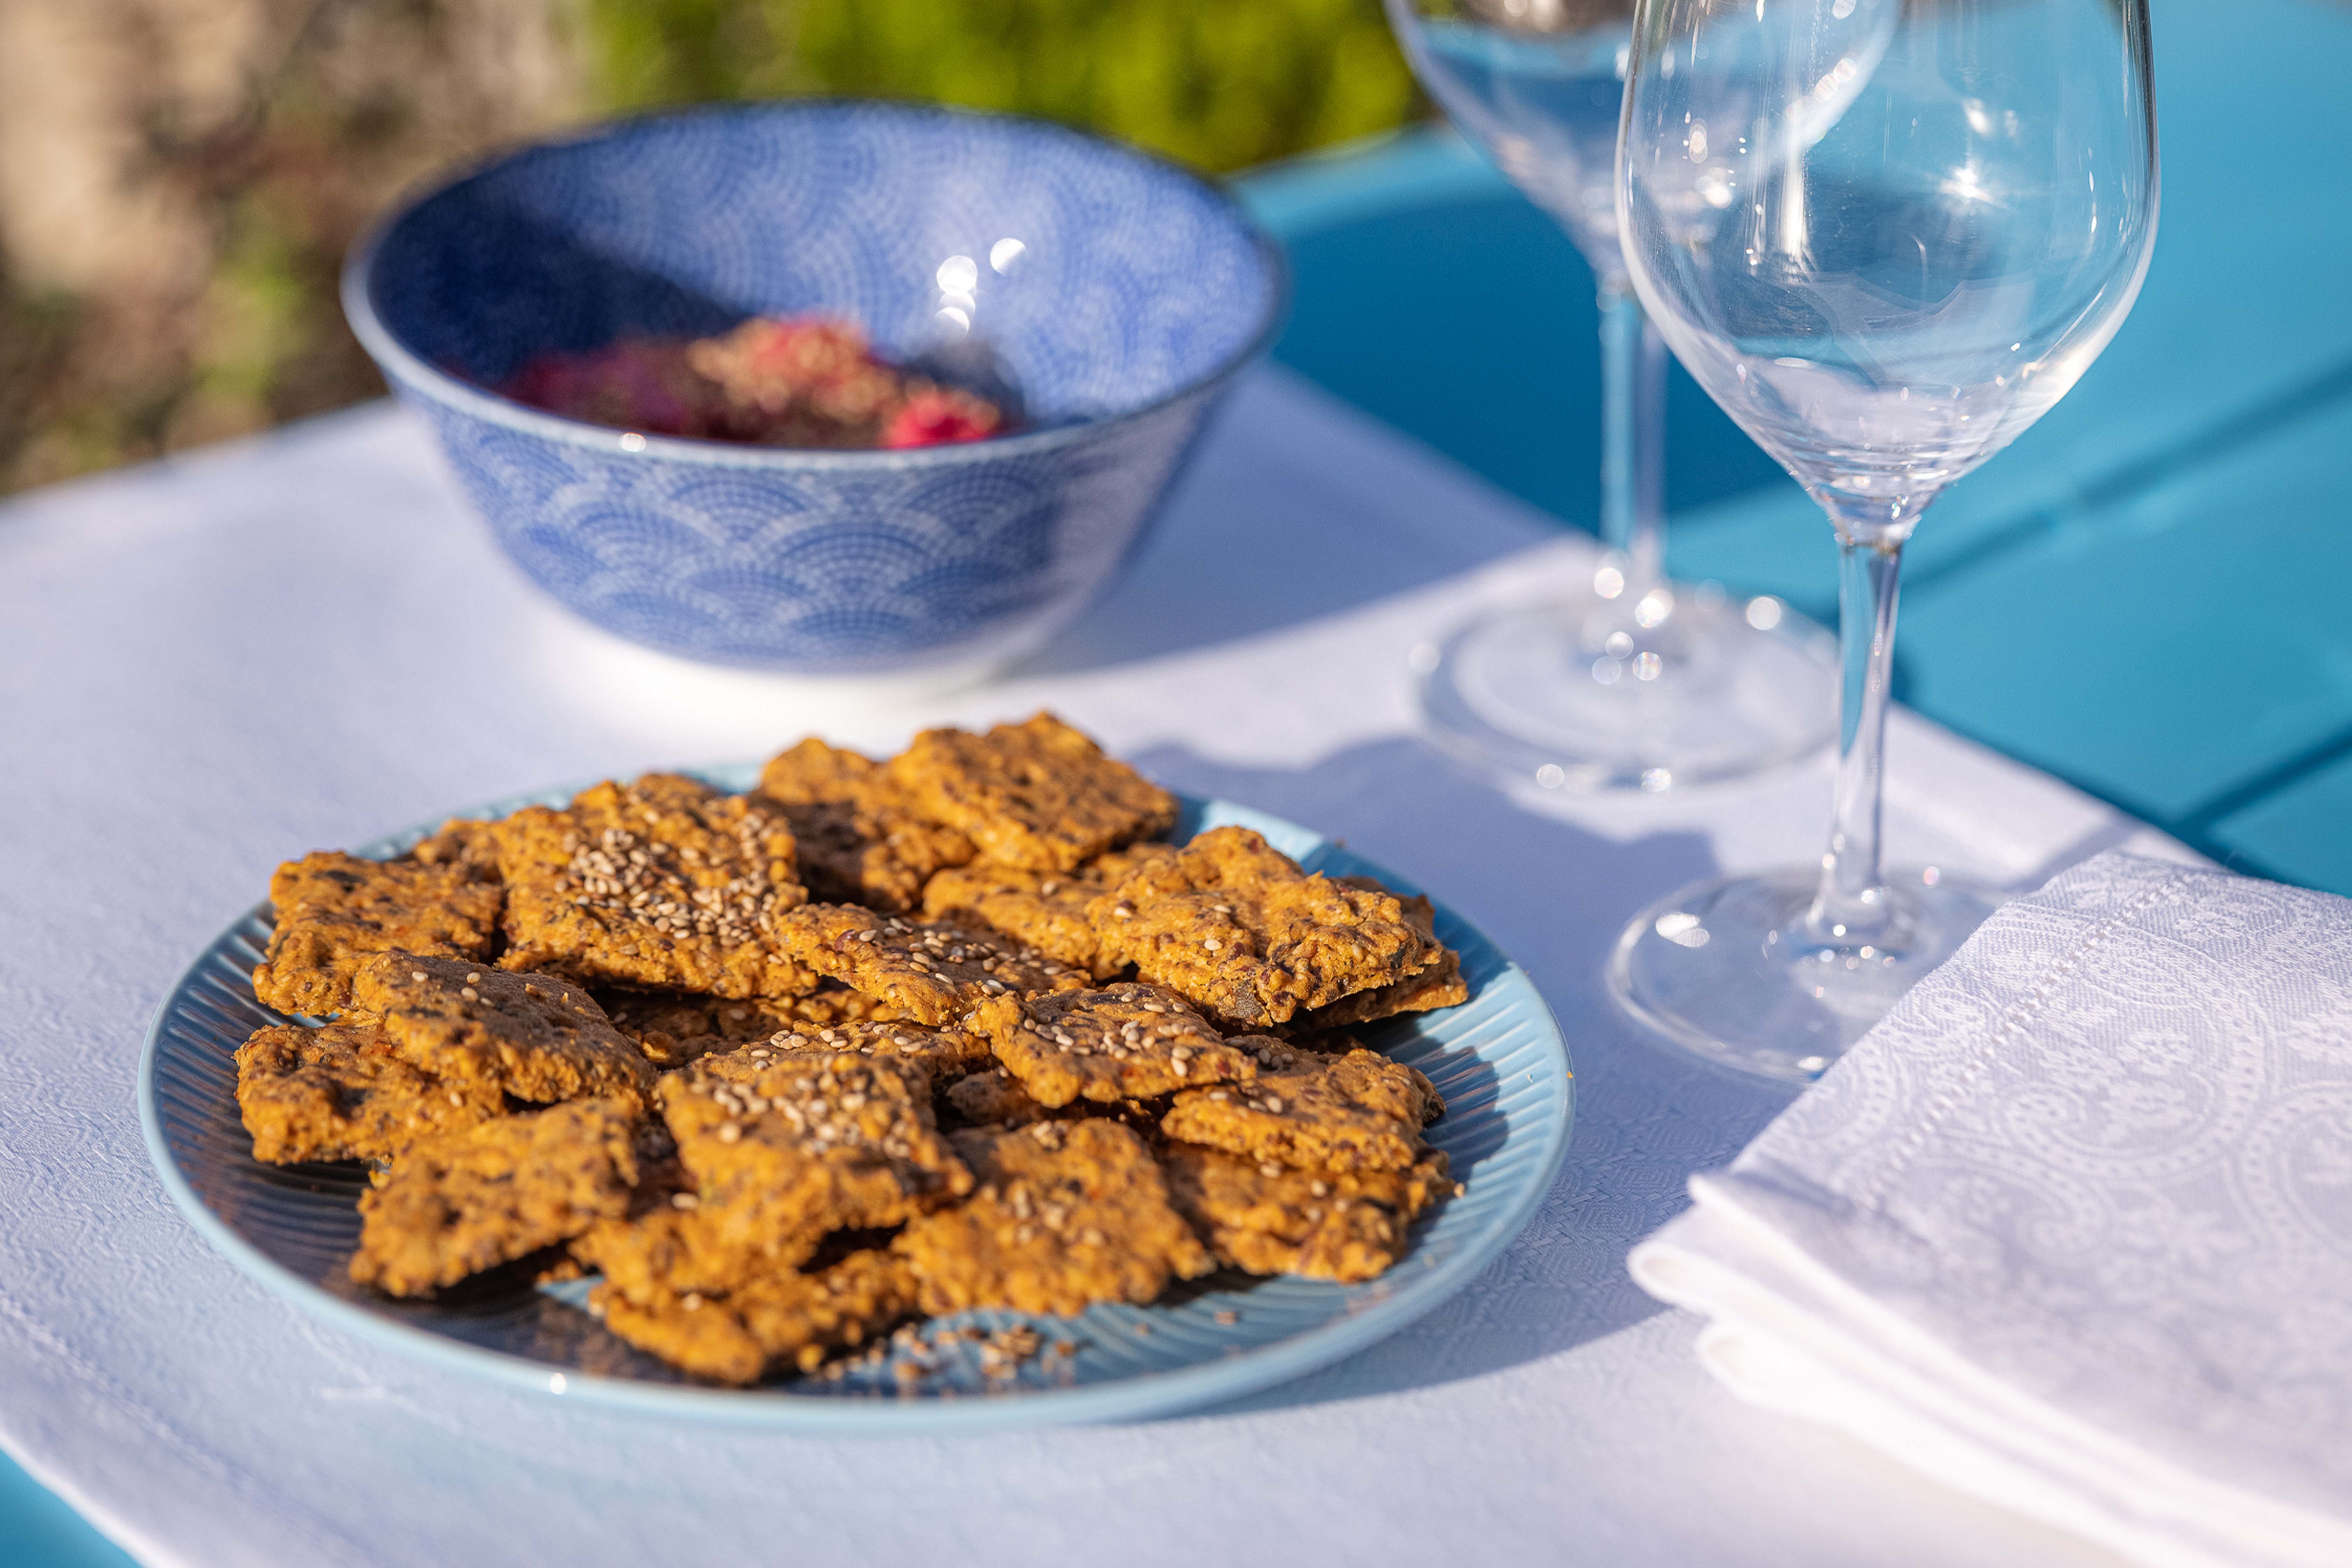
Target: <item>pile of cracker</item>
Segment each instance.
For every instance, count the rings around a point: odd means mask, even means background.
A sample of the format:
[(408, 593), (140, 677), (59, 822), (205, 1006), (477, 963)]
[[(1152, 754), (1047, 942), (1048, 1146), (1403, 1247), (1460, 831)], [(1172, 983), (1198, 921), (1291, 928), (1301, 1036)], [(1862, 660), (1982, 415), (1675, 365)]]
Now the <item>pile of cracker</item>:
[(1358, 1045), (1349, 1027), (1466, 998), (1456, 955), (1435, 940), (1430, 906), (1363, 879), (1309, 875), (1253, 832), (1227, 826), (1169, 846), (1177, 801), (1048, 713), (983, 733), (934, 729), (886, 763), (807, 739), (772, 761), (753, 793), (733, 796), (675, 773), (596, 784), (562, 809), (531, 806), (499, 821), (454, 820), (397, 860), (320, 852), (280, 867), (271, 885), (276, 927), (254, 988), (264, 1005), (307, 1022), (262, 1027), (237, 1051), (237, 1100), (259, 1161), (368, 1163), (353, 1279), (395, 1296), (428, 1296), (489, 1269), (527, 1279), (595, 1272), (591, 1307), (617, 1335), (700, 1377), (736, 1384), (811, 1369), (916, 1317), (988, 1306), (1066, 1315), (1098, 1301), (1142, 1302), (1218, 1267), (1357, 1281), (1393, 1264), (1415, 1216), (1456, 1189), (1422, 1131), (1444, 1105), (1421, 1073)]

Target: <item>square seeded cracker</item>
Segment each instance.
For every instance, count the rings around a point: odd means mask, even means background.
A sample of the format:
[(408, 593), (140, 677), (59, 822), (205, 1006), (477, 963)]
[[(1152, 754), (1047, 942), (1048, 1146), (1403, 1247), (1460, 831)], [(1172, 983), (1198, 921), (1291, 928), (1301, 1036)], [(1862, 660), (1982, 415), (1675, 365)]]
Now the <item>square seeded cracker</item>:
[(256, 1031), (236, 1052), (238, 1105), (257, 1160), (272, 1163), (392, 1159), (417, 1139), (477, 1124), (506, 1114), (505, 1098), (496, 1084), (475, 1079), (443, 1079), (404, 1060), (378, 1026), (331, 1024), (317, 1028), (277, 1025)]
[(735, 1182), (715, 1188), (708, 1204), (681, 1161), (642, 1180), (626, 1216), (601, 1220), (571, 1243), (572, 1257), (604, 1276), (604, 1293), (646, 1308), (657, 1308), (684, 1295), (724, 1293), (764, 1274), (791, 1270), (813, 1257), (836, 1219), (833, 1172), (820, 1161), (770, 1162), (757, 1183)]
[(1456, 1005), (1468, 1000), (1469, 990), (1461, 972), (1459, 953), (1442, 947), (1433, 960), (1415, 974), (1391, 984), (1347, 995), (1328, 1006), (1296, 1015), (1294, 1026), (1310, 1031), (1354, 1026), (1408, 1013), (1423, 1012)]
[[(1397, 896), (1408, 924), (1423, 939), (1429, 954), (1418, 971), (1388, 985), (1354, 993), (1327, 1005), (1298, 1016), (1293, 1022), (1297, 1028), (1315, 1030), (1348, 1027), (1405, 1013), (1427, 1011), (1458, 1005), (1468, 1000), (1469, 991), (1462, 973), (1459, 953), (1439, 942), (1434, 933), (1434, 907), (1426, 896)], [(1377, 893), (1389, 891), (1370, 878), (1347, 877), (1334, 879), (1346, 886)]]
[(388, 952), (360, 973), (353, 985), (354, 1006), (372, 1015), (404, 1059), (436, 1078), (493, 1086), (521, 1100), (549, 1103), (591, 1095), (612, 1095), (640, 1103), (652, 1087), (655, 1072), (636, 1046), (614, 1028), (586, 991), (553, 974), (522, 973), (438, 957)]
[(362, 1239), (349, 1267), (352, 1279), (397, 1296), (421, 1295), (580, 1234), (599, 1219), (626, 1213), (638, 1175), (635, 1107), (615, 1100), (582, 1100), (419, 1140), (401, 1155), (383, 1182), (359, 1199)]
[(793, 1269), (814, 1255), (825, 1237), (837, 1230), (898, 1223), (919, 1205), (944, 1201), (969, 1187), (969, 1175), (949, 1152), (930, 1120), (928, 1089), (920, 1068), (831, 1053), (778, 1050), (762, 1046), (703, 1058), (688, 1069), (664, 1076), (657, 1093), (677, 1151), (677, 1175), (657, 1189), (650, 1183), (625, 1217), (599, 1223), (572, 1244), (573, 1256), (604, 1274), (606, 1294), (647, 1312), (673, 1311), (680, 1297), (725, 1295), (765, 1276)]
[(968, 1075), (994, 1066), (995, 1058), (987, 1041), (961, 1027), (934, 1028), (902, 1021), (883, 1022), (866, 1020), (827, 1025), (794, 1024), (766, 1040), (745, 1047), (742, 1053), (750, 1058), (788, 1060), (796, 1053), (851, 1053), (870, 1057), (888, 1057), (920, 1067), (936, 1095)]
[(276, 921), (264, 962), (252, 975), (256, 995), (265, 1005), (285, 1014), (317, 1016), (337, 1014), (349, 1005), (352, 977), (378, 953), (394, 950), (478, 960), (490, 952), (498, 931), (502, 890), (462, 866), (406, 860), (382, 862), (325, 850), (278, 867), (269, 889)]
[(773, 938), (776, 916), (806, 900), (795, 873), (795, 840), (779, 809), (751, 797), (725, 795), (682, 775), (651, 773), (627, 785), (609, 781), (583, 792), (564, 809), (528, 806), (498, 824), (500, 868), (507, 887), (505, 967), (558, 973), (583, 982), (708, 994), (730, 999), (790, 996), (813, 989), (816, 978), (790, 961)]
[(1395, 1264), (1407, 1245), (1410, 1225), (1420, 1213), (1454, 1191), (1444, 1153), (1433, 1152), (1406, 1170), (1343, 1172), (1292, 1169), (1194, 1144), (1173, 1143), (1161, 1152), (1173, 1202), (1208, 1241), (1220, 1261), (1258, 1275), (1287, 1273), (1351, 1284), (1376, 1277)]
[(962, 1204), (914, 1220), (892, 1245), (912, 1265), (920, 1285), (921, 1305), (933, 1314), (988, 1306), (1057, 1315), (1080, 1312), (1096, 1301), (1149, 1302), (1173, 1279), (1195, 1278), (1213, 1268), (1213, 1259), (1169, 1200), (1166, 1179), (1144, 1143), (1133, 1131), (1109, 1120), (1046, 1121), (1015, 1130), (977, 1129), (952, 1134), (952, 1144), (980, 1184)]
[(1034, 870), (1068, 871), (1125, 843), (1162, 835), (1176, 820), (1176, 798), (1103, 752), (1092, 740), (1043, 711), (1020, 725), (998, 725), (983, 735), (951, 728), (925, 731), (887, 768), (926, 816), (965, 832), (986, 858)]
[(741, 1051), (704, 1058), (688, 1069), (664, 1077), (658, 1091), (663, 1112), (704, 1210), (717, 1209), (755, 1228), (770, 1226), (769, 1210), (803, 1206), (803, 1168), (819, 1165), (830, 1175), (830, 1206), (818, 1231), (890, 1226), (971, 1190), (971, 1176), (936, 1130), (928, 1076), (919, 1066), (890, 1057), (796, 1051), (777, 1052), (764, 1060)]
[(1129, 983), (1096, 990), (992, 999), (971, 1013), (966, 1027), (989, 1040), (998, 1059), (1038, 1104), (1054, 1109), (1079, 1099), (1108, 1101), (1151, 1098), (1192, 1085), (1253, 1079), (1260, 1066), (1253, 1054), (1229, 1044), (1180, 996), (1160, 987)]
[(1088, 906), (1105, 962), (1133, 963), (1140, 978), (1179, 992), (1213, 1016), (1261, 1030), (1357, 993), (1388, 985), (1420, 973), (1433, 959), (1433, 940), (1416, 929), (1396, 896), (1307, 874), (1254, 831), (1230, 825), (1202, 833), (1170, 858), (1144, 863)]
[(1160, 1125), (1168, 1138), (1220, 1148), (1256, 1161), (1297, 1168), (1347, 1170), (1404, 1170), (1417, 1163), (1427, 1152), (1420, 1129), (1444, 1112), (1443, 1100), (1418, 1070), (1359, 1048), (1339, 1058), (1306, 1059), (1291, 1070), (1263, 1074), (1250, 1083), (1180, 1093)]
[(403, 858), (429, 865), (458, 867), (478, 880), (495, 882), (499, 879), (496, 822), (487, 819), (455, 817), (446, 820), (436, 831), (414, 846)]
[(1113, 977), (1121, 966), (1104, 960), (1087, 910), (1093, 900), (1144, 864), (1174, 857), (1176, 849), (1162, 843), (1140, 843), (1107, 854), (1073, 872), (1044, 872), (984, 860), (940, 871), (925, 886), (922, 909), (931, 918), (960, 918), (1004, 934), (1061, 962), (1090, 971), (1097, 981)]
[(796, 963), (887, 1003), (905, 1019), (932, 1026), (952, 1024), (990, 997), (1083, 987), (1087, 974), (1009, 940), (951, 922), (922, 922), (848, 905), (814, 904), (787, 912), (779, 922), (780, 938)]
[(757, 793), (781, 808), (797, 839), (799, 869), (814, 898), (900, 912), (917, 907), (933, 873), (971, 860), (977, 851), (970, 838), (956, 829), (928, 820), (879, 763), (811, 737), (769, 761), (763, 771)]
[(591, 1295), (591, 1307), (618, 1336), (695, 1375), (740, 1386), (755, 1383), (782, 1365), (803, 1373), (815, 1371), (831, 1350), (852, 1349), (875, 1339), (913, 1312), (917, 1298), (913, 1274), (903, 1260), (884, 1250), (857, 1251), (829, 1268), (809, 1273), (788, 1269), (762, 1274), (721, 1295), (690, 1291), (639, 1302), (603, 1286)]

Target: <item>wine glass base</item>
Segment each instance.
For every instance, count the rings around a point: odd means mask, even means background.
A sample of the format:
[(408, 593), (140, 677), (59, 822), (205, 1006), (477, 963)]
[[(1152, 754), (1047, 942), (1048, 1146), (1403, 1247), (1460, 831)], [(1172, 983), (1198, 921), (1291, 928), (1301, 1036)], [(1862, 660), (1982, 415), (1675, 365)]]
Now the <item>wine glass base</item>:
[(1719, 1065), (1783, 1081), (1808, 1082), (1817, 1078), (1921, 978), (1952, 953), (2002, 900), (1997, 890), (1932, 869), (1914, 868), (1886, 873), (1893, 919), (1875, 942), (1853, 945), (1822, 942), (1808, 934), (1805, 919), (1817, 891), (1818, 869), (1797, 869), (1711, 880), (1686, 887), (1644, 910), (1621, 936), (1606, 972), (1609, 993), (1623, 1012), (1664, 1039)]
[(1741, 601), (1676, 584), (1665, 598), (1672, 610), (1653, 626), (1639, 626), (1634, 604), (1590, 593), (1497, 611), (1461, 626), (1438, 648), (1417, 650), (1421, 705), (1431, 735), (1454, 756), (1516, 788), (1581, 793), (1622, 788), (1654, 792), (1745, 774), (1801, 758), (1828, 743), (1836, 731), (1837, 666), (1835, 637), (1771, 600)]

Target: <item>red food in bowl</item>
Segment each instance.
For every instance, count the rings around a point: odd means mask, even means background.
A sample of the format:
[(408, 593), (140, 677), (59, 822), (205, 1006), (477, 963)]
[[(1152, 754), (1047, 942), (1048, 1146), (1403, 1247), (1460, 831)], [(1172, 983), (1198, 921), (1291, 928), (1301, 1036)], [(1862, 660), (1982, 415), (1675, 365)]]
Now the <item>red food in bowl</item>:
[(512, 399), (571, 418), (633, 431), (774, 447), (841, 449), (919, 447), (983, 439), (1004, 430), (1003, 410), (985, 398), (901, 370), (877, 355), (856, 324), (816, 313), (786, 318), (750, 318), (724, 335), (694, 340), (630, 338), (589, 351), (541, 353), (527, 362), (498, 389)]

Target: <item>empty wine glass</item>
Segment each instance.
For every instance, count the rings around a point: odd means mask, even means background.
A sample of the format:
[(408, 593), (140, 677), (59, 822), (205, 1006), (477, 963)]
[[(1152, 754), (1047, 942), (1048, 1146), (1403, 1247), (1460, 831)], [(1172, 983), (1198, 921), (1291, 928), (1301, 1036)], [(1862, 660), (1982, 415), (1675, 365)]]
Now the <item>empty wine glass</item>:
[(1996, 896), (1931, 868), (1881, 874), (1880, 766), (1901, 550), (1933, 499), (2027, 428), (2072, 386), (2117, 331), (2143, 280), (2156, 226), (2158, 188), (2146, 0), (1640, 0), (1616, 194), (1631, 279), (1670, 346), (1703, 387), (1801, 482), (1830, 516), (1840, 553), (1843, 710), (1831, 834), (1820, 866), (1685, 888), (1644, 912), (1622, 938), (1610, 968), (1611, 990), (1633, 1016), (1684, 1045), (1742, 1067), (1799, 1080), (1816, 1075), (1984, 919)]
[(1486, 615), (1421, 655), (1423, 707), (1434, 734), (1458, 754), (1516, 784), (1573, 790), (1631, 786), (1650, 790), (1737, 774), (1802, 755), (1826, 742), (1833, 731), (1835, 660), (1828, 637), (1771, 599), (1740, 602), (1664, 580), (1661, 531), (1664, 349), (1631, 289), (1619, 247), (1614, 186), (1617, 137), (1632, 37), (1633, 0), (1387, 0), (1392, 24), (1419, 77), (1454, 121), (1536, 204), (1562, 224), (1599, 279), (1603, 373), (1602, 559), (1588, 589), (1570, 596)]

